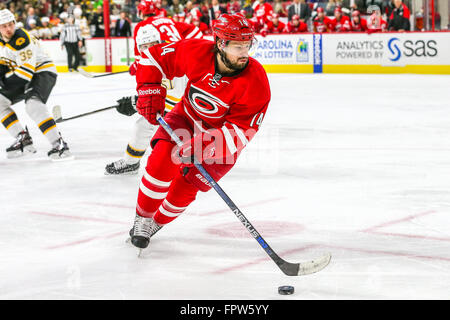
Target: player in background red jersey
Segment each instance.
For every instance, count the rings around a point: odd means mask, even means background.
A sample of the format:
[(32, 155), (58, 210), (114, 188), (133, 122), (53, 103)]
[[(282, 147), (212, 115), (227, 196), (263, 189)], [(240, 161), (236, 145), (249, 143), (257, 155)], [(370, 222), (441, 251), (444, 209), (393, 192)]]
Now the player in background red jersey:
[[(135, 40), (139, 28), (148, 24), (153, 24), (158, 30), (160, 32), (162, 41), (168, 41), (172, 42), (187, 38), (201, 38), (203, 35), (199, 29), (196, 26), (182, 22), (177, 22), (170, 18), (157, 17), (158, 11), (153, 0), (142, 0), (137, 8), (138, 10), (139, 16), (142, 20), (134, 27), (134, 38)], [(140, 57), (140, 53), (135, 43), (134, 49), (135, 63)], [(130, 74), (134, 76), (137, 65), (138, 64), (134, 63), (130, 67)]]
[(322, 33), (331, 31), (332, 28), (331, 23), (332, 25), (331, 19), (330, 19), (326, 16), (325, 15), (324, 10), (322, 7), (318, 7), (317, 10), (317, 15), (314, 19), (313, 22), (314, 32)]
[(291, 19), (291, 21), (289, 21), (287, 25), (287, 29), (286, 29), (288, 33), (295, 33), (308, 32), (308, 28), (306, 23), (302, 22), (299, 15), (293, 15)]
[(342, 14), (342, 11), (340, 7), (336, 7), (334, 11), (334, 19), (331, 20), (332, 30), (334, 32), (347, 32), (351, 31), (351, 23), (350, 18)]
[(272, 13), (271, 19), (266, 23), (266, 27), (260, 33), (264, 36), (268, 34), (277, 34), (284, 33), (286, 28), (286, 24), (285, 24), (279, 20), (279, 14), (274, 13), (273, 15)]
[(370, 33), (379, 32), (383, 32), (387, 30), (387, 23), (383, 18), (382, 20), (381, 12), (380, 8), (376, 5), (372, 5), (367, 8), (367, 13), (371, 14), (367, 19), (367, 26), (368, 30), (366, 30)]
[(357, 32), (362, 32), (367, 31), (367, 21), (363, 18), (360, 16), (360, 12), (357, 10), (356, 10), (352, 12), (351, 27), (352, 31)]
[(179, 149), (161, 126), (151, 141), (153, 150), (148, 160), (146, 169), (141, 181), (137, 201), (134, 225), (130, 232), (132, 244), (139, 248), (147, 248), (151, 236), (184, 212), (195, 199), (198, 191), (207, 192), (212, 187), (192, 164), (194, 155), (216, 181), (223, 177), (234, 165), (239, 154), (257, 132), (266, 112), (270, 99), (270, 88), (266, 73), (261, 64), (249, 56), (249, 51), (254, 45), (254, 33), (249, 22), (240, 14), (223, 14), (213, 24), (214, 42), (200, 39), (183, 40), (176, 43), (157, 45), (144, 52), (137, 71), (138, 111), (152, 123), (157, 123), (155, 115), (163, 113), (165, 90), (160, 84), (163, 77), (171, 78), (186, 75), (189, 80), (183, 99), (164, 119), (185, 144)]

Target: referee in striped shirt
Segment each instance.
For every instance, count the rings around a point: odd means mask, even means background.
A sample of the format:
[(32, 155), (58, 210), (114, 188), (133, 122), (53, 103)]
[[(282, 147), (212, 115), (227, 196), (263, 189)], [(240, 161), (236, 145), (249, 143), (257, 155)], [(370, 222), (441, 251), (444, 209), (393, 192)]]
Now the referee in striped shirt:
[(61, 48), (63, 49), (65, 47), (67, 51), (69, 72), (77, 71), (80, 61), (80, 57), (81, 57), (79, 49), (82, 45), (82, 41), (81, 30), (79, 26), (74, 23), (74, 17), (70, 15), (67, 19), (67, 23), (64, 26), (62, 31), (60, 35)]

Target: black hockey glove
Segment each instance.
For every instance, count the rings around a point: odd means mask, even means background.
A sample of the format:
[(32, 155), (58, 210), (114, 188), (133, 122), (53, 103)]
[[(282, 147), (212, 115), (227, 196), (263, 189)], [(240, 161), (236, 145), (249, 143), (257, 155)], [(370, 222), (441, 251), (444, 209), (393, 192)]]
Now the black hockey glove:
[(116, 108), (118, 112), (129, 117), (137, 112), (136, 107), (137, 96), (130, 96), (128, 97), (124, 97), (118, 100), (117, 99), (118, 105)]

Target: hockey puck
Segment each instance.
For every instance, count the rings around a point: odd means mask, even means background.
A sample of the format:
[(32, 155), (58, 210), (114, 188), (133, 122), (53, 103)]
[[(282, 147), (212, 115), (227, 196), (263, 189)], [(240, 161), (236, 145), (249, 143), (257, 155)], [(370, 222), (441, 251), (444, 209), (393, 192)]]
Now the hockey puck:
[(282, 286), (278, 287), (278, 293), (282, 295), (290, 295), (294, 293), (294, 287), (292, 286)]

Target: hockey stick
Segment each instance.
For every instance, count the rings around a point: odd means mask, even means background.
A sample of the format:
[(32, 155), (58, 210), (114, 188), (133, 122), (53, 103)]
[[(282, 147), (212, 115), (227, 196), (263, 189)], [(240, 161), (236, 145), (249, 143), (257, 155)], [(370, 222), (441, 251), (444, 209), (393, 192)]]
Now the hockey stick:
[(102, 74), (98, 75), (94, 75), (88, 72), (81, 68), (79, 68), (78, 72), (82, 75), (88, 78), (95, 78), (109, 76), (123, 73), (127, 73), (130, 71), (123, 71), (111, 73)]
[(116, 106), (112, 106), (100, 109), (85, 113), (74, 116), (67, 118), (62, 118), (61, 108), (59, 105), (55, 105), (57, 106), (54, 106), (52, 111), (54, 119), (56, 123), (64, 122), (70, 120), (86, 116), (96, 113), (104, 111), (118, 107)]
[[(299, 263), (290, 263), (284, 260), (277, 255), (240, 210), (217, 183), (197, 160), (198, 159), (194, 159), (194, 165), (206, 179), (228, 206), (249, 232), (281, 270), (285, 274), (289, 276), (297, 276), (311, 274), (320, 271), (328, 265), (331, 259), (331, 255), (327, 253), (315, 260)], [(181, 141), (162, 117), (158, 113), (157, 120), (176, 143), (179, 146), (183, 145)]]

